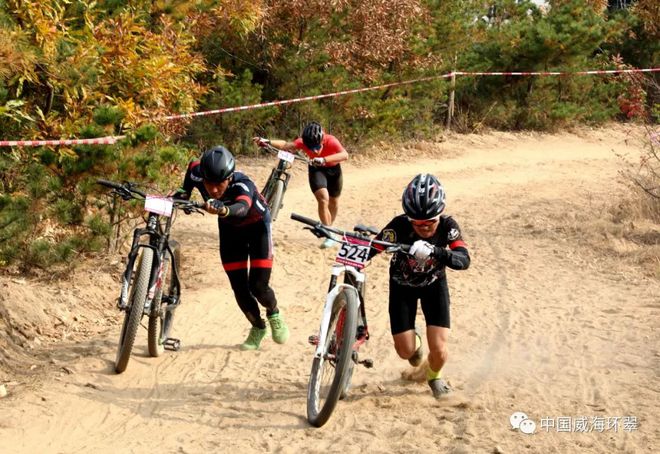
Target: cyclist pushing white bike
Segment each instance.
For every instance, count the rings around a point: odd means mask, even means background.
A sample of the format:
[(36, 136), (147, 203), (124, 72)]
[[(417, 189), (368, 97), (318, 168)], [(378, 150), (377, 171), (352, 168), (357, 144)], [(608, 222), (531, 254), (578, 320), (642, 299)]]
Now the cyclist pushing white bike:
[[(353, 233), (343, 231), (292, 213), (292, 219), (308, 224), (315, 235), (327, 238), (340, 238), (341, 247), (333, 267), (330, 289), (325, 304), (319, 334), (310, 338), (316, 349), (309, 385), (307, 412), (309, 422), (318, 427), (326, 423), (339, 399), (347, 394), (354, 364), (373, 365), (370, 360), (358, 360), (358, 348), (368, 337), (363, 291), (365, 275), (361, 270), (367, 261), (380, 252), (394, 253), (390, 263), (389, 304), (390, 325), (397, 354), (415, 367), (423, 362), (422, 340), (415, 328), (418, 299), (421, 305), (427, 327), (426, 331), (429, 350), (426, 377), (434, 398), (440, 398), (451, 390), (440, 374), (448, 355), (447, 343), (450, 329), (449, 296), (445, 269), (464, 270), (470, 266), (470, 257), (457, 222), (450, 216), (442, 214), (445, 207), (445, 189), (434, 175), (418, 174), (405, 188), (402, 198), (403, 214), (395, 217), (371, 240), (368, 234), (376, 232), (358, 225)], [(344, 284), (338, 284), (338, 277), (344, 273)]]

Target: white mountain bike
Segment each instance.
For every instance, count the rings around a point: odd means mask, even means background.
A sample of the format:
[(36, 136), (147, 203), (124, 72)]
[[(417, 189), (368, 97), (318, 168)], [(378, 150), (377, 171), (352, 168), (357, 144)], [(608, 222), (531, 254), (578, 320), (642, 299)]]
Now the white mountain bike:
[[(408, 251), (411, 246), (375, 240), (369, 236), (378, 234), (378, 230), (358, 224), (352, 233), (324, 225), (317, 221), (292, 213), (291, 218), (307, 225), (309, 230), (318, 237), (335, 238), (337, 234), (341, 239), (335, 262), (332, 266), (329, 288), (323, 308), (321, 322), (318, 334), (309, 337), (309, 341), (315, 348), (307, 395), (307, 417), (309, 422), (316, 427), (321, 427), (327, 422), (339, 399), (346, 397), (349, 390), (355, 364), (360, 364), (368, 368), (374, 367), (372, 359), (359, 359), (359, 347), (369, 339), (369, 334), (364, 303), (366, 274), (362, 271), (370, 257), (371, 248), (375, 247), (386, 252)], [(337, 283), (342, 274), (344, 283)]]

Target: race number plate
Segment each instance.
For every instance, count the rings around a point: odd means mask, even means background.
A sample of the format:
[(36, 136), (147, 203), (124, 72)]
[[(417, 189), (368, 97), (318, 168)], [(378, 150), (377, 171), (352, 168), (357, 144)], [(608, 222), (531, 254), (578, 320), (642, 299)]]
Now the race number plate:
[(278, 152), (277, 157), (282, 160), (284, 160), (290, 163), (294, 163), (295, 158), (294, 154), (281, 150), (279, 151)]
[(336, 262), (352, 266), (358, 269), (364, 268), (366, 263), (368, 260), (371, 247), (369, 241), (359, 239), (350, 237), (344, 237), (343, 241), (335, 259)]
[(172, 213), (173, 203), (171, 198), (167, 198), (160, 196), (153, 196), (147, 195), (145, 199), (145, 204), (144, 206), (146, 211), (165, 216), (170, 217)]

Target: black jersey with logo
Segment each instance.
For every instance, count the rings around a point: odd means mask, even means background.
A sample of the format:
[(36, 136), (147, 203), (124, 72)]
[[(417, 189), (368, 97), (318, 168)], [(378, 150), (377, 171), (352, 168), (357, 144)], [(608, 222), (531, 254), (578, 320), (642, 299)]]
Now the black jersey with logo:
[(390, 277), (399, 284), (414, 287), (419, 287), (429, 285), (439, 278), (445, 278), (445, 268), (449, 267), (453, 269), (467, 269), (470, 262), (468, 251), (457, 222), (451, 216), (445, 215), (440, 216), (438, 228), (432, 237), (423, 239), (416, 234), (409, 219), (406, 215), (399, 215), (390, 221), (377, 236), (376, 239), (394, 243), (399, 243), (411, 245), (416, 241), (421, 239), (435, 246), (436, 252), (448, 248), (448, 253), (442, 254), (432, 254), (425, 262), (420, 263), (416, 258), (402, 252), (395, 253), (390, 262)]
[[(260, 221), (270, 222), (270, 212), (267, 203), (250, 178), (241, 172), (234, 172), (226, 191), (220, 199), (226, 206), (230, 208), (229, 215), (225, 217), (218, 217), (218, 222), (225, 225), (240, 226), (248, 225)], [(199, 159), (190, 163), (184, 178), (182, 189), (189, 198), (194, 188), (198, 189), (203, 199), (207, 201), (210, 197), (204, 186), (199, 166)]]
[(271, 222), (270, 213), (267, 203), (256, 187), (253, 181), (245, 175), (239, 172), (235, 172), (227, 189), (221, 199), (230, 210), (228, 217), (219, 217), (219, 223), (235, 226), (242, 226), (252, 224), (259, 221)]

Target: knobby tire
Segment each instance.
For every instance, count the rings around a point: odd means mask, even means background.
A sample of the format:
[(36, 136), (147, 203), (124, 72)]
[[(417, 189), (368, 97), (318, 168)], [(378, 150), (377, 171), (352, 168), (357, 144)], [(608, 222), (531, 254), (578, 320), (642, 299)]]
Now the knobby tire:
[(269, 205), (270, 207), (270, 201), (273, 190), (273, 185), (276, 178), (276, 170), (272, 168), (271, 174), (268, 179), (261, 193)]
[(130, 291), (130, 309), (126, 311), (121, 333), (119, 343), (115, 365), (115, 372), (122, 373), (126, 368), (130, 357), (137, 332), (144, 309), (144, 304), (147, 298), (154, 251), (149, 248), (141, 248), (141, 254), (138, 260), (137, 267), (133, 274), (133, 278)]
[(284, 181), (277, 179), (274, 183), (273, 188), (268, 201), (271, 213), (272, 220), (275, 221), (282, 205), (282, 201), (284, 193)]
[[(346, 372), (342, 389), (339, 399), (341, 400), (345, 399), (348, 395), (351, 387), (351, 382), (356, 362), (357, 361), (353, 360), (349, 362), (348, 369)], [(354, 277), (349, 273), (345, 273), (344, 278), (344, 283), (352, 286), (357, 288), (357, 283)], [(358, 301), (358, 320), (356, 324), (358, 326), (363, 324), (362, 318), (359, 312), (361, 309)]]
[[(167, 311), (167, 301), (162, 301), (163, 295), (172, 296), (174, 283), (174, 268), (172, 265), (172, 258), (169, 253), (165, 250), (163, 260), (162, 279), (160, 287), (156, 290), (156, 295), (153, 301), (148, 325), (148, 350), (151, 357), (158, 357), (163, 353), (165, 340), (169, 337), (169, 333), (172, 327), (174, 311)], [(180, 271), (180, 245), (172, 239), (169, 244), (173, 254), (176, 269)]]
[[(358, 302), (356, 293), (351, 289), (344, 288), (335, 298), (328, 333), (328, 338), (324, 347), (322, 356), (313, 360), (308, 388), (307, 403), (307, 416), (309, 423), (316, 427), (321, 427), (328, 421), (341, 395), (349, 384), (346, 383), (347, 377), (352, 361), (352, 349), (357, 328), (358, 310)], [(321, 381), (325, 371), (333, 375), (331, 384), (327, 390), (322, 389)], [(328, 350), (336, 345), (336, 359), (334, 369), (328, 357)]]

